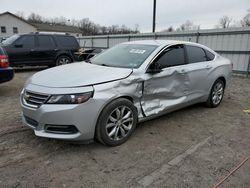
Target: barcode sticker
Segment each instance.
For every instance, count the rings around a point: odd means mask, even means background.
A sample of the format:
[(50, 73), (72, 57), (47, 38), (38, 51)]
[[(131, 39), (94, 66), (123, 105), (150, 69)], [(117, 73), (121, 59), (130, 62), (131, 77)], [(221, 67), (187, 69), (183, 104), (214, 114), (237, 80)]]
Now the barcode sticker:
[(136, 49), (132, 49), (128, 52), (133, 53), (139, 54), (143, 54), (147, 51), (146, 50)]

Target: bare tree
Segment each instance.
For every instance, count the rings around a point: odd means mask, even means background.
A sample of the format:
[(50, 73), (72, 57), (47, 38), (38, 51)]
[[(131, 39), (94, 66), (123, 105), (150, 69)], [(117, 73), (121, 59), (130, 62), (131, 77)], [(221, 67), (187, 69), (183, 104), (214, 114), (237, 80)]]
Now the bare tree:
[(162, 32), (173, 32), (174, 30), (175, 29), (171, 26), (168, 27), (168, 28), (161, 31)]
[(244, 27), (246, 27), (250, 26), (250, 9), (248, 9), (247, 12), (246, 17), (245, 15), (241, 21), (241, 25)]
[[(134, 30), (129, 28), (125, 25), (124, 24), (120, 26), (118, 25), (106, 26), (102, 26), (93, 22), (88, 18), (84, 18), (79, 20), (73, 19), (71, 20), (64, 17), (63, 16), (51, 18), (45, 18), (40, 15), (35, 13), (31, 13), (26, 20), (32, 23), (44, 23), (56, 25), (69, 25), (77, 27), (81, 30), (83, 35), (91, 35), (110, 34), (122, 34), (135, 33), (139, 33), (139, 28), (138, 30), (139, 25), (136, 25), (135, 29)], [(21, 12), (20, 15), (22, 15)]]
[(139, 33), (139, 24), (135, 24), (134, 33)]
[(200, 29), (200, 25), (195, 25), (192, 21), (188, 20), (184, 23), (182, 24), (181, 24), (180, 28), (175, 29), (178, 31), (183, 31), (188, 30), (186, 31), (191, 30), (199, 30)]
[(185, 23), (180, 26), (181, 30), (192, 30), (193, 24), (194, 23), (189, 20), (188, 19)]
[(106, 26), (101, 26), (100, 29), (101, 34), (105, 35), (106, 34), (108, 33), (108, 30)]
[(48, 22), (54, 24), (63, 25), (67, 25), (70, 21), (70, 20), (62, 16), (58, 17), (57, 17), (49, 19)]
[(174, 30), (172, 26), (171, 26), (166, 30), (169, 32), (173, 32)]
[(232, 18), (230, 18), (227, 16), (223, 16), (223, 17), (219, 19), (219, 25), (223, 28), (228, 28), (229, 27), (231, 22), (232, 22)]
[(43, 17), (38, 14), (32, 13), (28, 16), (27, 22), (28, 21), (32, 23), (43, 23), (45, 20)]
[(78, 25), (78, 20), (74, 19), (71, 19), (69, 23), (71, 25), (77, 27)]

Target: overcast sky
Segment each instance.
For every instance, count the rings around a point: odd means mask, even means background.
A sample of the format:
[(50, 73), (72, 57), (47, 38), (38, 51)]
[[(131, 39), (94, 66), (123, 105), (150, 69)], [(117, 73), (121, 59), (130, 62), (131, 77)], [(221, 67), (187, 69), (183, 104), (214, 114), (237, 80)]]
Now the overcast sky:
[[(9, 11), (13, 13), (22, 12), (27, 16), (33, 12), (41, 15), (45, 17), (58, 17), (63, 16), (69, 19), (76, 18), (74, 19), (88, 18), (94, 22), (103, 25), (113, 25), (117, 24), (120, 25), (124, 24), (132, 28), (137, 24), (139, 25), (139, 29), (143, 32), (150, 32), (152, 27), (152, 12), (153, 0), (69, 0), (20, 0), (0, 0), (0, 12)], [(172, 26), (176, 27), (183, 23), (187, 20), (191, 20), (195, 24), (199, 25), (203, 28), (212, 28), (217, 24), (220, 17), (227, 15), (237, 21), (242, 18), (250, 7), (250, 0), (157, 0), (157, 21), (156, 30), (159, 31), (167, 28), (172, 25)]]

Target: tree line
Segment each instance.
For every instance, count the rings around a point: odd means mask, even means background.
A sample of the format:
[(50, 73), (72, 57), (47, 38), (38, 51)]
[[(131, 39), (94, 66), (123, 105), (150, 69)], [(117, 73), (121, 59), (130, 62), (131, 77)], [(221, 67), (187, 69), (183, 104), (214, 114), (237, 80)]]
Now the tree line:
[[(25, 17), (23, 12), (17, 12), (16, 14), (20, 17), (31, 23), (43, 23), (57, 25), (64, 25), (73, 26), (79, 28), (82, 32), (83, 35), (96, 35), (119, 34), (133, 34), (140, 33), (138, 24), (135, 25), (134, 28), (130, 28), (123, 24), (124, 25), (117, 25), (105, 26), (98, 24), (95, 23), (88, 18), (78, 19), (68, 19), (62, 16), (58, 17), (50, 18), (46, 18), (40, 15), (35, 13), (31, 13), (28, 17)], [(246, 15), (239, 21), (234, 21), (231, 17), (227, 16), (224, 16), (219, 19), (217, 25), (215, 25), (215, 28), (219, 28), (240, 27), (249, 27), (250, 25), (250, 9), (248, 9)], [(191, 30), (199, 30), (201, 25), (197, 25), (193, 22), (189, 20), (187, 20), (187, 21), (180, 25), (179, 27), (175, 28), (172, 26), (168, 27), (168, 28), (161, 31), (162, 32), (184, 31)]]
[[(214, 26), (216, 27), (214, 28), (221, 28), (238, 27), (250, 27), (250, 9), (248, 9), (246, 15), (239, 21), (234, 21), (231, 17), (227, 16), (226, 15), (221, 17), (218, 21), (218, 24)], [(193, 21), (187, 20), (186, 22), (182, 24), (178, 27), (175, 29), (171, 26), (161, 32), (183, 31), (188, 30), (198, 30), (200, 29), (200, 25), (197, 25), (192, 22)]]
[(134, 28), (130, 28), (123, 24), (124, 25), (119, 25), (103, 26), (95, 23), (88, 18), (79, 19), (68, 19), (62, 16), (58, 17), (50, 18), (46, 18), (40, 15), (35, 13), (31, 13), (28, 17), (25, 17), (23, 12), (17, 12), (16, 15), (27, 21), (32, 24), (33, 23), (42, 23), (56, 25), (61, 25), (72, 26), (80, 29), (81, 30), (83, 35), (96, 35), (117, 34), (134, 34), (139, 33), (139, 26), (137, 23)]

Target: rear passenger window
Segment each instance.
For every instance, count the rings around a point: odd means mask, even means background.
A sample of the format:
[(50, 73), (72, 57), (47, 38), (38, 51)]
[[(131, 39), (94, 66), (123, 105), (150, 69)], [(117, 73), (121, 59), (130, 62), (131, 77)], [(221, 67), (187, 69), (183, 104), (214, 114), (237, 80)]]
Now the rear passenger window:
[(46, 47), (44, 48), (53, 47), (54, 46), (54, 42), (52, 38), (53, 37), (47, 36), (38, 36), (38, 43), (40, 47)]
[(215, 55), (207, 50), (205, 50), (207, 56), (207, 60), (210, 61), (214, 59), (215, 57)]
[(184, 50), (183, 46), (177, 45), (179, 46), (173, 46), (166, 49), (162, 54), (163, 55), (158, 56), (158, 57), (156, 61), (160, 64), (162, 68), (174, 66), (181, 65), (185, 64), (184, 51)]
[(23, 36), (21, 37), (14, 43), (17, 44), (23, 45), (23, 48), (33, 48), (35, 45), (35, 37), (33, 36)]
[(75, 38), (74, 37), (66, 36), (58, 36), (56, 37), (60, 45), (66, 47), (79, 47), (79, 45)]
[(187, 45), (186, 47), (188, 59), (189, 61), (189, 63), (195, 63), (200, 62), (207, 61), (207, 58), (205, 52), (202, 48), (193, 46), (189, 46)]

